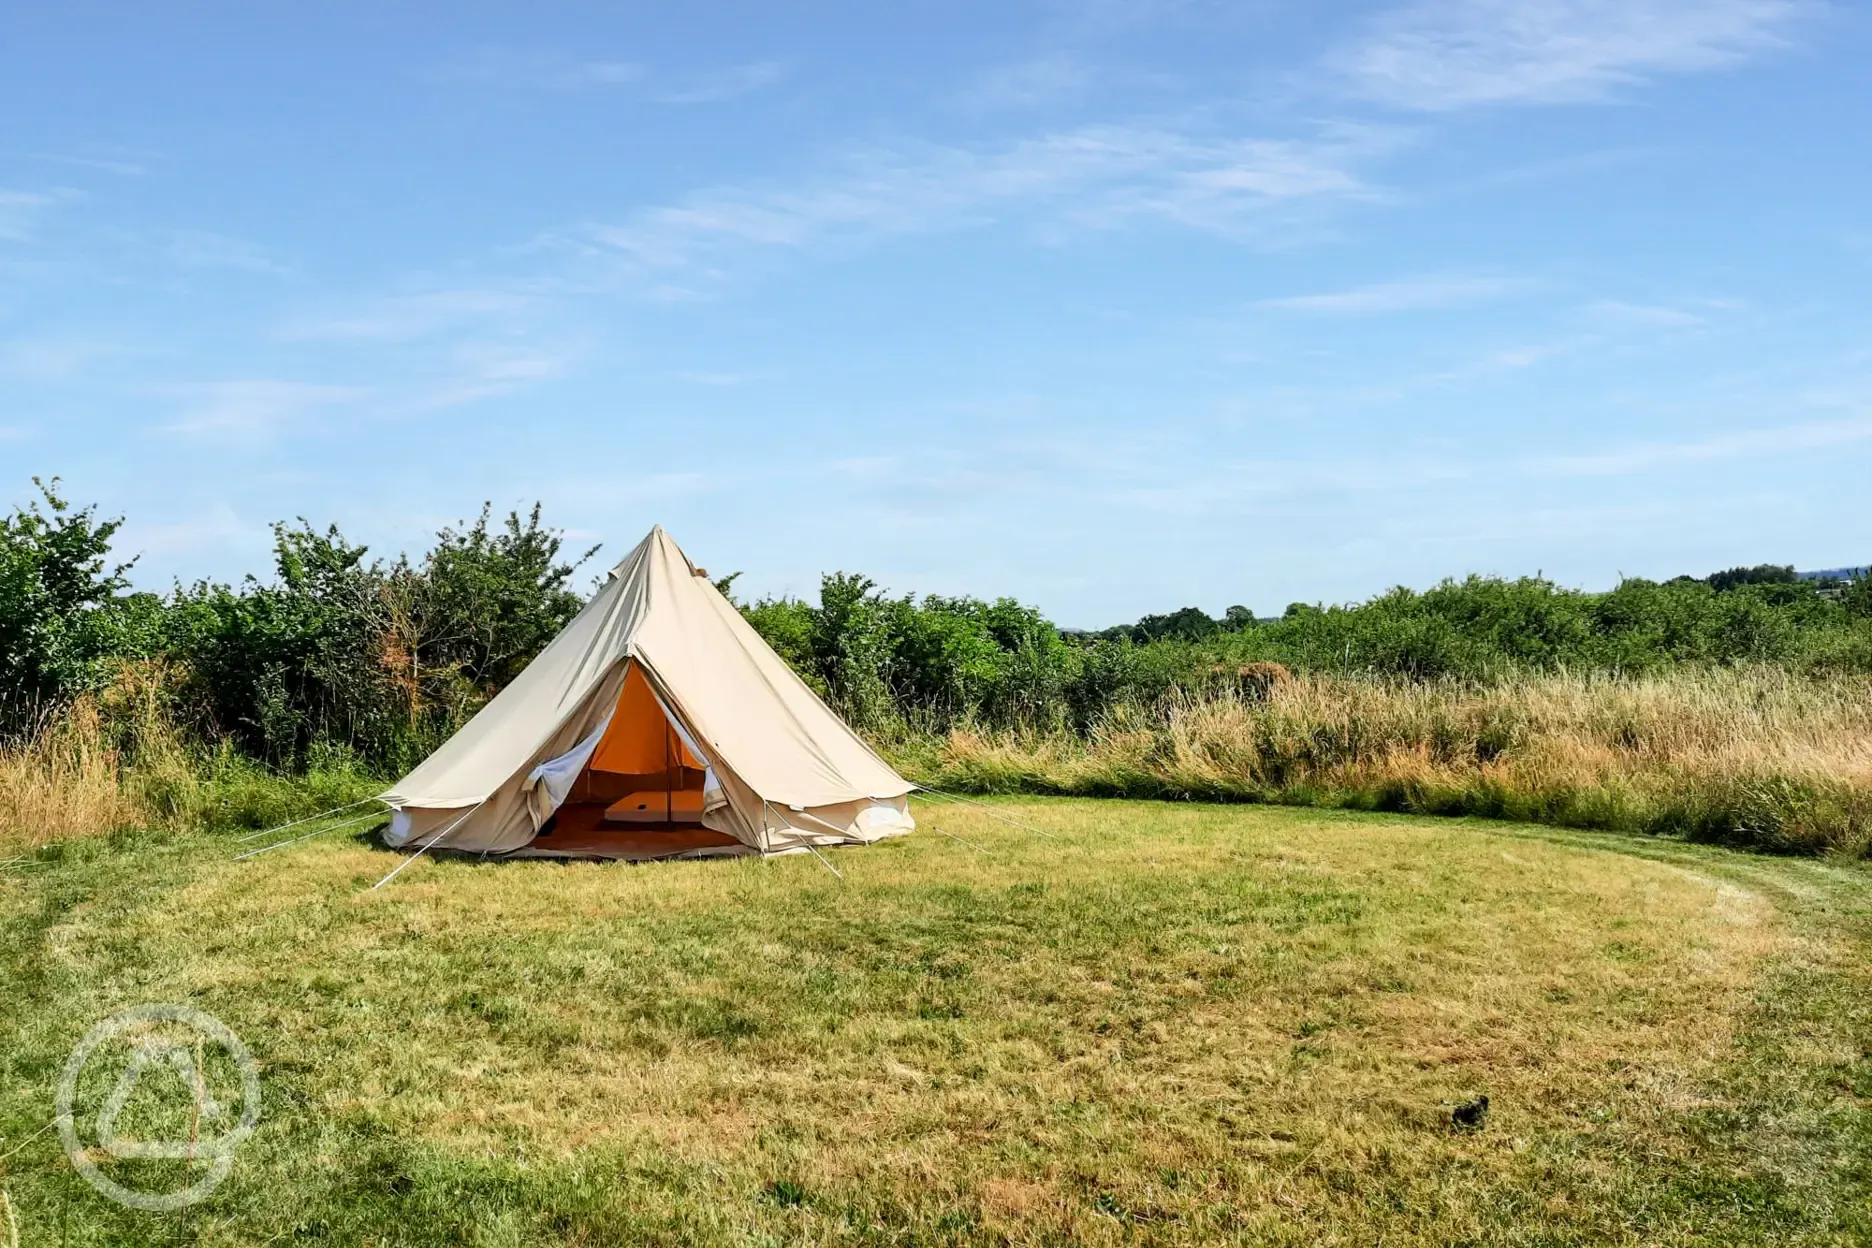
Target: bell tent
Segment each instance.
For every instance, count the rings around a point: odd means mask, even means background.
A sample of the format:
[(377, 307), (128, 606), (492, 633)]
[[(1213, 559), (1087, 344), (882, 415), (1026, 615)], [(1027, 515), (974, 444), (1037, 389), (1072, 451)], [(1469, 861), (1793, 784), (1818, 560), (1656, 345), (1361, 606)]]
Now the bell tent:
[(612, 571), (595, 596), (526, 669), (428, 759), (381, 797), (394, 810), (388, 843), (496, 854), (637, 859), (781, 852), (836, 844), (869, 842), (914, 829), (906, 795), (914, 788), (856, 736), (777, 655), (659, 526)]

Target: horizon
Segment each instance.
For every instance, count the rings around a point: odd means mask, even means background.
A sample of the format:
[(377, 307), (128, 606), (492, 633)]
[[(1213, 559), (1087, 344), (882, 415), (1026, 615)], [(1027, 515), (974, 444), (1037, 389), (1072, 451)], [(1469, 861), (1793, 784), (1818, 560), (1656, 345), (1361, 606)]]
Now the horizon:
[(18, 122), (0, 158), (0, 502), (27, 503), (34, 474), (125, 522), (140, 589), (266, 571), (272, 522), (302, 516), (387, 556), (420, 552), (438, 527), (539, 502), (571, 545), (626, 549), (654, 520), (685, 536), (708, 568), (746, 569), (741, 593), (811, 595), (823, 570), (854, 568), (899, 591), (1017, 598), (1056, 620), (1128, 620), (1194, 603), (1348, 602), (1472, 573), (1594, 586), (1766, 563), (1850, 567), (1872, 543), (1854, 488), (1872, 466), (1872, 320), (1860, 293), (1872, 271), (1872, 173), (1856, 155), (1872, 111), (1867, 14), (1824, 0), (1413, 0), (1321, 10), (1282, 1), (1103, 0), (891, 9), (828, 2), (799, 17), (742, 2), (629, 13), (587, 4), (525, 14), (477, 6), (336, 4), (297, 14), (210, 3), (185, 14), (63, 7), (21, 14), (0, 60), (0, 96)]

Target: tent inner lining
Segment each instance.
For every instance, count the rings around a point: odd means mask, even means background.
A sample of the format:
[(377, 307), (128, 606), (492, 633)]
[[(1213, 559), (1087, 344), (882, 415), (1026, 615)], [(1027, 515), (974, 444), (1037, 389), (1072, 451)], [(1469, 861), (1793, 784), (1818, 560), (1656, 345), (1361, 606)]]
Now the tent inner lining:
[(709, 767), (662, 706), (638, 662), (632, 661), (602, 736), (565, 797), (529, 849), (535, 852), (638, 858), (656, 857), (741, 846), (735, 838), (703, 826)]

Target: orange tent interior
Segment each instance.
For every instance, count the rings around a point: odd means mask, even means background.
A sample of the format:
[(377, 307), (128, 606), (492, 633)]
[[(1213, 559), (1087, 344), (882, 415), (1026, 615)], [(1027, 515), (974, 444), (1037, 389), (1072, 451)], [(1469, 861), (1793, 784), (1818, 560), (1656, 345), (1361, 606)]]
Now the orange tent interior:
[(667, 857), (705, 848), (736, 846), (735, 838), (701, 826), (706, 765), (690, 751), (669, 721), (638, 665), (632, 662), (606, 732), (567, 797), (530, 848), (550, 853), (628, 858)]

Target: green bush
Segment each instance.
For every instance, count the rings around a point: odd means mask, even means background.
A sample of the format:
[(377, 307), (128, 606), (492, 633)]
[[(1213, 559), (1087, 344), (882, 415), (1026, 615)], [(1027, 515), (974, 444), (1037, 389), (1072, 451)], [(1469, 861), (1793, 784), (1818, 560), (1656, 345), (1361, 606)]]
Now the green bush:
[[(1036, 609), (1013, 600), (887, 594), (868, 577), (842, 572), (824, 576), (816, 602), (768, 597), (741, 607), (749, 622), (804, 679), (861, 730), (884, 735), (977, 726), (1091, 734), (1126, 707), (1146, 710), (1174, 697), (1230, 689), (1244, 665), (1275, 662), (1295, 671), (1489, 683), (1519, 672), (1600, 671), (1641, 674), (1677, 665), (1775, 664), (1815, 673), (1872, 672), (1872, 580), (1825, 590), (1774, 566), (1656, 582), (1630, 578), (1604, 594), (1565, 589), (1543, 578), (1449, 580), (1422, 592), (1400, 587), (1356, 605), (1290, 607), (1280, 619), (1259, 621), (1238, 605), (1216, 620), (1194, 606), (1095, 633), (1062, 633)], [(182, 726), (186, 737), (291, 772), (402, 771), (443, 741), (533, 658), (580, 606), (559, 534), (543, 525), (538, 507), (493, 526), (486, 507), (471, 525), (443, 530), (423, 557), (384, 563), (334, 529), (276, 525), (272, 578), (178, 587), (168, 595), (127, 593), (125, 570), (108, 559), (118, 523), (64, 502), (53, 486), (0, 522), (0, 733), (21, 731), (61, 703), (151, 673), (137, 714)], [(1484, 733), (1485, 749), (1508, 749), (1512, 724)]]
[(48, 710), (102, 683), (108, 659), (129, 643), (140, 613), (124, 590), (129, 563), (111, 566), (108, 556), (121, 519), (99, 520), (94, 507), (75, 510), (57, 492), (57, 478), (48, 483), (33, 479), (41, 497), (0, 520), (0, 736), (12, 737), (31, 730)]

